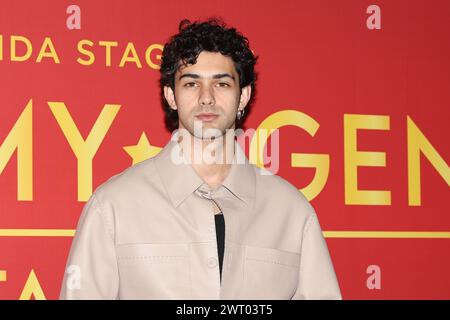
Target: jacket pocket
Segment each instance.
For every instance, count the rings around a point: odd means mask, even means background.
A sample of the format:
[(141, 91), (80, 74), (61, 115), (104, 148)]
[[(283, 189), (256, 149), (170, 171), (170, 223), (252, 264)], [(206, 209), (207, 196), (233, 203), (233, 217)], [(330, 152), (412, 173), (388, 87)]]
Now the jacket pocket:
[(120, 280), (120, 297), (123, 299), (189, 299), (191, 292), (191, 288), (189, 258), (189, 248), (187, 244), (166, 244), (147, 243), (143, 244), (133, 244), (121, 245), (116, 248)]
[(300, 262), (300, 254), (271, 248), (263, 248), (251, 246), (245, 246), (244, 273), (243, 298), (246, 299), (290, 299), (293, 295), (297, 287)]

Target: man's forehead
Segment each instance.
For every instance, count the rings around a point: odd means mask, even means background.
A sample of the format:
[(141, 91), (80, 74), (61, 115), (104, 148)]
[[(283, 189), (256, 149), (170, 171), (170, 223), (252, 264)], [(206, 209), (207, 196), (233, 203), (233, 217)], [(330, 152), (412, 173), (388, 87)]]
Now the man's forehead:
[(186, 64), (181, 61), (179, 67), (177, 71), (177, 78), (187, 73), (192, 74), (197, 74), (202, 77), (212, 77), (215, 75), (228, 73), (235, 77), (237, 74), (233, 60), (229, 57), (225, 56), (220, 53), (214, 53), (202, 51), (199, 55), (195, 64)]

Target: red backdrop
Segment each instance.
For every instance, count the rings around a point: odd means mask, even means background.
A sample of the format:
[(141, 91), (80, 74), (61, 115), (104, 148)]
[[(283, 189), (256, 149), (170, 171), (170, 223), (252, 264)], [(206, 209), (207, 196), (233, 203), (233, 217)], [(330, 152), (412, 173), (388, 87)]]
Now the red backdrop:
[[(287, 111), (291, 115), (303, 115), (319, 124), (313, 137), (305, 130), (307, 123), (290, 116), (280, 129), (280, 169), (278, 173), (300, 189), (309, 186), (317, 173), (326, 179), (310, 200), (317, 212), (329, 247), (344, 299), (450, 298), (450, 213), (446, 201), (450, 182), (448, 132), (450, 116), (450, 1), (440, 1), (249, 1), (80, 1), (2, 1), (0, 7), (0, 299), (57, 298), (72, 237), (87, 194), (108, 178), (132, 165), (133, 159), (124, 147), (137, 145), (143, 132), (152, 146), (163, 147), (170, 137), (164, 126), (158, 86), (160, 48), (176, 30), (180, 20), (219, 16), (246, 35), (254, 52), (260, 57), (257, 68), (259, 74), (257, 99), (245, 126), (256, 129), (266, 119), (273, 119)], [(294, 166), (290, 160), (293, 153), (326, 155), (329, 165)], [(96, 136), (99, 148), (77, 146), (76, 138), (86, 141), (98, 118), (105, 135)], [(77, 131), (65, 133), (71, 125), (68, 113)], [(357, 190), (370, 190), (367, 196), (360, 196)], [(105, 52), (110, 45), (110, 64)], [(53, 109), (52, 102), (64, 102)]]

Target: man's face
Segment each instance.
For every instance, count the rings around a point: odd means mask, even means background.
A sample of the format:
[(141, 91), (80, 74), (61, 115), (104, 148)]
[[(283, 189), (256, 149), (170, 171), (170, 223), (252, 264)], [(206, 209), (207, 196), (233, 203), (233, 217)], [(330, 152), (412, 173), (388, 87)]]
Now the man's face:
[[(215, 53), (203, 51), (198, 56), (196, 64), (181, 67), (175, 75), (175, 92), (169, 87), (164, 88), (165, 97), (172, 109), (177, 110), (179, 119), (179, 128), (188, 130), (190, 134), (199, 138), (206, 139), (211, 138), (212, 135), (216, 137), (225, 134), (226, 129), (235, 129), (236, 114), (238, 110), (243, 110), (249, 101), (251, 90), (250, 85), (242, 89), (242, 93), (239, 86), (239, 77), (235, 69), (234, 64), (232, 59), (216, 52)], [(202, 131), (198, 131), (194, 132), (194, 122), (197, 126), (201, 125)]]

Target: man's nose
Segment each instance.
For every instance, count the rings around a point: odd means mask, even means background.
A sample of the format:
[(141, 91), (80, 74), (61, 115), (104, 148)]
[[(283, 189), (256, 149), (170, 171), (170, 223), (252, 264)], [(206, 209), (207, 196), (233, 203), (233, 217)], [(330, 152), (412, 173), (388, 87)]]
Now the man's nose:
[(207, 87), (209, 86), (204, 86), (201, 90), (199, 101), (200, 105), (214, 105), (215, 103), (215, 101), (213, 93), (211, 92), (211, 88)]

